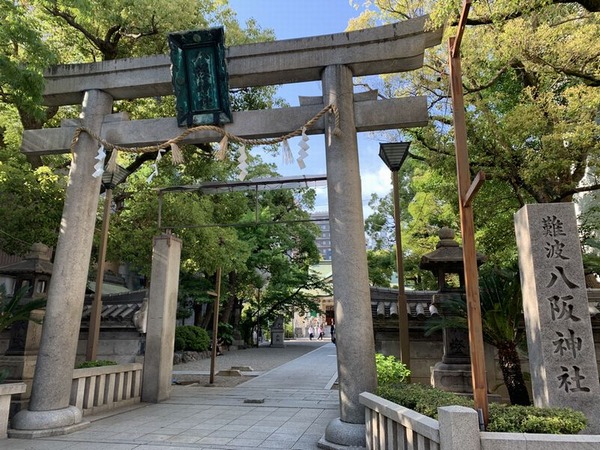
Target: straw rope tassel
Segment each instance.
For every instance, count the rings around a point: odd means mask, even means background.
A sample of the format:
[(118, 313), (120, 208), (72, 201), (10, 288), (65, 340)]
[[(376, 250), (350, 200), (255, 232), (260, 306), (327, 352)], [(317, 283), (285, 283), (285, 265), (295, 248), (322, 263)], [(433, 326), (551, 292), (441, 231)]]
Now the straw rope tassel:
[(112, 148), (111, 155), (107, 163), (106, 170), (107, 172), (114, 173), (116, 169), (117, 165), (117, 161), (118, 151), (116, 148)]
[(174, 165), (184, 164), (185, 160), (182, 153), (180, 148), (179, 147), (176, 143), (172, 143), (170, 144), (171, 148), (171, 154), (173, 166)]
[(224, 134), (222, 139), (219, 144), (219, 148), (215, 155), (215, 159), (222, 161), (225, 159), (227, 153), (229, 140), (227, 134)]

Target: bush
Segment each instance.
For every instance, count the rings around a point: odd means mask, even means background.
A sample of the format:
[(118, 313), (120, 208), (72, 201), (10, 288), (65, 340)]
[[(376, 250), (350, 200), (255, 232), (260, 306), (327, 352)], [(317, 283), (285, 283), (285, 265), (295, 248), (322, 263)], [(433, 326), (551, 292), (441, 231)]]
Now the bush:
[(385, 356), (377, 352), (376, 357), (377, 380), (379, 384), (390, 384), (399, 383), (405, 380), (410, 374), (410, 370), (403, 363), (399, 361), (393, 356)]
[[(504, 432), (563, 434), (576, 434), (585, 428), (587, 422), (583, 413), (567, 408), (539, 408), (531, 406), (508, 405), (494, 404), (490, 405), (487, 431)], [(469, 407), (473, 408), (473, 402), (470, 398), (419, 384), (396, 383), (380, 385), (377, 392), (379, 396), (427, 416), (437, 419), (437, 407), (456, 405)]]
[(189, 325), (175, 327), (175, 351), (205, 351), (209, 348), (210, 340), (207, 331), (200, 327)]
[(437, 420), (437, 408), (443, 406), (457, 405), (462, 406), (473, 407), (473, 401), (469, 398), (423, 385), (414, 383), (402, 383), (393, 385), (383, 385), (379, 386), (377, 394), (386, 399), (425, 415), (433, 418)]
[(82, 362), (76, 366), (77, 369), (86, 368), (100, 367), (104, 366), (117, 365), (118, 363), (114, 361), (110, 360), (93, 360), (89, 361), (86, 361)]
[(490, 404), (490, 418), (487, 431), (501, 431), (531, 433), (566, 434), (576, 434), (585, 428), (587, 420), (583, 413), (567, 408), (539, 408), (531, 406), (527, 406)]

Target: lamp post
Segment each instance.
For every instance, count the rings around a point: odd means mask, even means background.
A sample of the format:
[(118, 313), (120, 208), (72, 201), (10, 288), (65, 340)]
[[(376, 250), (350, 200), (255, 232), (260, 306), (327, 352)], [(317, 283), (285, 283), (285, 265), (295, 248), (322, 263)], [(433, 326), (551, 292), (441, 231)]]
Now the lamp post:
[(410, 356), (407, 301), (404, 286), (404, 276), (400, 221), (399, 189), (398, 172), (403, 163), (408, 155), (408, 150), (410, 146), (410, 142), (400, 142), (398, 143), (380, 143), (380, 147), (379, 156), (391, 171), (392, 175), (394, 214), (396, 250), (396, 261), (398, 280), (398, 296), (397, 300), (398, 304), (399, 331), (400, 347), (400, 359), (410, 370)]
[(125, 180), (130, 173), (122, 167), (117, 165), (115, 170), (110, 172), (106, 170), (102, 175), (102, 183), (105, 189), (105, 194), (103, 220), (99, 250), (95, 292), (90, 319), (86, 351), (86, 359), (89, 361), (96, 359), (99, 336), (102, 304), (102, 284), (104, 276), (105, 259), (111, 206), (112, 204), (112, 191), (117, 185)]

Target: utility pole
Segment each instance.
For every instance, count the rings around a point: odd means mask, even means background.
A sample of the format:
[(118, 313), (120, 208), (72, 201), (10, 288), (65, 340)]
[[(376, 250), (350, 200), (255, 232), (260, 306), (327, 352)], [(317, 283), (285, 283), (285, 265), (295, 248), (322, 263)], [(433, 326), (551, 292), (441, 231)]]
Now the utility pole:
[(474, 225), (472, 205), (472, 201), (485, 179), (483, 172), (479, 173), (471, 184), (470, 174), (462, 80), (460, 46), (472, 0), (464, 0), (456, 36), (449, 39), (449, 65), (455, 139), (457, 178), (464, 265), (465, 283), (467, 302), (468, 321), (472, 383), (475, 407), (481, 414), (484, 426), (488, 423), (488, 412), (487, 383), (485, 371), (485, 361), (481, 315), (478, 272), (474, 233)]
[(212, 338), (211, 359), (209, 382), (209, 384), (213, 384), (214, 382), (216, 360), (218, 343), (218, 334), (219, 312), (220, 295), (221, 277), (221, 267), (218, 267), (216, 274), (216, 291), (214, 294), (213, 324)]

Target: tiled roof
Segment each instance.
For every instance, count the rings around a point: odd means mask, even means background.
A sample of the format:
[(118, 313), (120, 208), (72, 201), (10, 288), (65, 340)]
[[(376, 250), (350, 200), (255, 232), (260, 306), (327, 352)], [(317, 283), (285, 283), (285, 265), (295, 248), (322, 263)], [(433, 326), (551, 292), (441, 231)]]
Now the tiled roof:
[[(147, 295), (147, 290), (140, 290), (108, 295), (102, 297), (101, 322), (101, 327), (120, 328), (135, 328), (133, 320), (135, 313), (140, 310), (144, 299)], [(82, 324), (86, 327), (89, 323), (94, 295), (86, 295), (84, 305), (82, 316)]]

